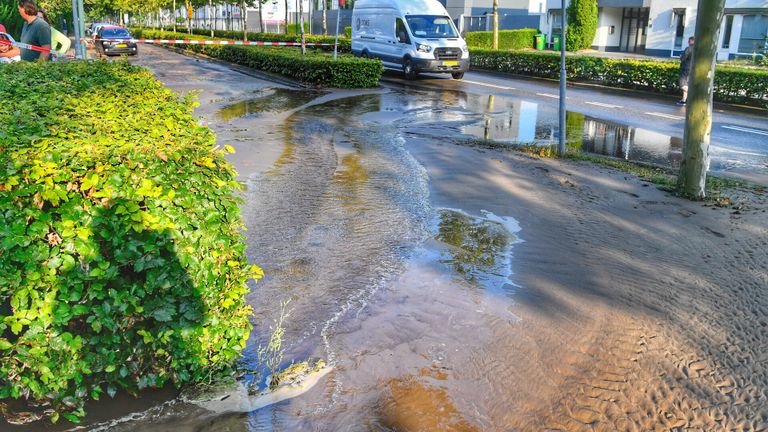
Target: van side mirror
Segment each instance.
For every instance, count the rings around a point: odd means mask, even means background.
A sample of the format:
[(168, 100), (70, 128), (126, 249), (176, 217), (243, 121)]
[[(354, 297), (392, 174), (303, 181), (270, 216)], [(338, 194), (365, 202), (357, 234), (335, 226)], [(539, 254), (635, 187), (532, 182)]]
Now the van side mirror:
[(407, 35), (404, 31), (402, 31), (398, 33), (398, 41), (405, 44), (409, 43), (409, 41)]

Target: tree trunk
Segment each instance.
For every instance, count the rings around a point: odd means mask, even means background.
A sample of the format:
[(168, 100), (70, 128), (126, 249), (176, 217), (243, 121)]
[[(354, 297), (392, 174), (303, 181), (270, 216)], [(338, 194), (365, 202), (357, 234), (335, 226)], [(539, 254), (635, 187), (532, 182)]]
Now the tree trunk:
[(692, 199), (703, 199), (705, 195), (706, 174), (709, 166), (709, 158), (708, 151), (711, 138), (714, 76), (718, 38), (726, 0), (699, 0), (698, 4), (695, 37), (689, 87), (684, 138), (683, 158), (678, 179), (678, 189), (684, 195)]
[(247, 41), (247, 13), (246, 4), (245, 0), (241, 0), (241, 18), (243, 26), (243, 41)]
[(493, 34), (492, 49), (498, 49), (499, 28), (498, 19), (498, 0), (493, 0)]
[(186, 1), (185, 2), (185, 9), (184, 14), (186, 15), (187, 27), (188, 34), (191, 34), (192, 31), (191, 26), (191, 22), (190, 5), (188, 0)]
[(326, 4), (326, 0), (320, 0), (322, 5), (322, 32), (323, 36), (327, 36), (327, 23)]
[(259, 31), (260, 33), (264, 33), (264, 29), (263, 12), (262, 14), (263, 8), (263, 3), (259, 0), (258, 0), (257, 4), (258, 4), (259, 25)]
[(215, 35), (213, 26), (215, 14), (215, 10), (213, 10), (213, 15), (212, 13), (213, 5), (212, 0), (209, 0), (209, 3), (207, 11), (208, 17), (208, 22), (210, 30), (210, 36), (213, 37)]
[(173, 13), (172, 17), (173, 21), (173, 31), (174, 33), (177, 32), (177, 7), (176, 0), (173, 0)]
[(303, 0), (298, 0), (299, 6), (299, 22), (301, 38), (301, 49), (302, 55), (306, 55), (306, 48), (305, 44), (306, 42), (304, 26), (303, 7)]
[(289, 14), (288, 10), (289, 6), (289, 0), (285, 0), (285, 25), (284, 32), (287, 36), (289, 33), (288, 27), (289, 19)]

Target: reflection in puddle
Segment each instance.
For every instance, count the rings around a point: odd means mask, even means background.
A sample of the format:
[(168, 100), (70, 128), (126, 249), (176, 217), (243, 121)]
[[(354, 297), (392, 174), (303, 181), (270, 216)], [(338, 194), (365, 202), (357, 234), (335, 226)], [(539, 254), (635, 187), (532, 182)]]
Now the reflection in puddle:
[(250, 116), (255, 116), (261, 113), (269, 112), (274, 113), (288, 111), (297, 108), (310, 102), (325, 93), (315, 91), (299, 90), (278, 88), (266, 91), (260, 96), (256, 98), (239, 102), (225, 107), (219, 111), (219, 115), (225, 122), (236, 118)]
[[(628, 126), (598, 119), (575, 112), (567, 112), (567, 144), (572, 150), (620, 158), (628, 160), (665, 165), (678, 168), (681, 160), (682, 140), (645, 129)], [(486, 140), (512, 144), (536, 144), (551, 145), (558, 140), (557, 118), (554, 110), (531, 102), (516, 100), (499, 103), (497, 97), (491, 95), (486, 97), (487, 105), (484, 111), (482, 122), (475, 122), (461, 127), (461, 133)]]
[[(409, 133), (416, 135), (444, 139), (457, 131), (462, 135), (483, 140), (511, 144), (529, 144), (552, 145), (559, 140), (558, 115), (556, 108), (523, 100), (492, 95), (476, 95), (459, 92), (449, 92), (439, 97), (427, 92), (409, 91), (382, 95), (380, 112), (361, 116), (362, 120), (388, 122), (396, 122), (407, 128)], [(571, 150), (678, 168), (681, 160), (682, 138), (665, 135), (646, 129), (634, 127), (599, 119), (575, 112), (567, 112), (567, 141)], [(713, 167), (718, 167), (718, 161), (713, 159)]]
[(485, 217), (473, 217), (460, 211), (449, 209), (441, 209), (435, 239), (445, 244), (440, 253), (439, 263), (450, 265), (458, 274), (468, 281), (476, 283), (488, 292), (508, 297), (510, 285), (512, 245), (520, 241), (515, 234), (520, 230), (515, 219), (498, 217), (489, 212), (483, 212)]

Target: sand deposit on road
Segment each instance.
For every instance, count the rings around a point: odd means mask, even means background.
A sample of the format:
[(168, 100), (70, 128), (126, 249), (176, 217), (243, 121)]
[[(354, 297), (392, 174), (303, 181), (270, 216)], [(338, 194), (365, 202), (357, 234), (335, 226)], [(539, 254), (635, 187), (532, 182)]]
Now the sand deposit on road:
[(500, 213), (505, 206), (520, 222), (525, 243), (515, 249), (514, 280), (520, 286), (513, 311), (522, 318), (518, 329), (501, 328), (496, 332), (498, 357), (508, 360), (485, 366), (493, 371), (476, 374), (499, 399), (491, 411), (500, 431), (508, 425), (517, 430), (557, 430), (568, 431), (622, 430), (768, 431), (768, 197), (765, 192), (737, 193), (744, 209), (721, 208), (676, 198), (634, 177), (589, 164), (540, 160), (516, 154), (484, 151), (487, 163), (468, 175), (450, 162), (471, 160), (476, 149), (422, 142), (410, 147), (428, 169), (436, 203), (457, 201), (464, 194), (464, 210), (485, 209)]

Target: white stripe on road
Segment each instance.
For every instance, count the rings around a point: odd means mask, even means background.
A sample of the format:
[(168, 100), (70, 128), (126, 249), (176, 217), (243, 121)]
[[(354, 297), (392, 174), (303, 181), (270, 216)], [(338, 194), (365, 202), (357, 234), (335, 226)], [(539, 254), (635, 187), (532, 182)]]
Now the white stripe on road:
[(678, 116), (661, 113), (655, 112), (645, 112), (646, 115), (649, 115), (668, 119), (677, 120), (683, 120), (686, 118), (684, 117)]
[(587, 104), (601, 107), (615, 109), (624, 107), (616, 105), (602, 103), (598, 102), (584, 102)]
[(462, 82), (477, 85), (483, 86), (500, 89), (507, 90), (515, 90), (515, 88), (511, 87), (502, 86), (491, 84), (466, 80), (462, 80)]
[(536, 95), (546, 97), (559, 99), (560, 98), (559, 95), (555, 95), (546, 93), (536, 93)]
[(768, 136), (768, 132), (760, 130), (737, 126), (732, 126), (722, 125), (723, 128), (737, 131)]

